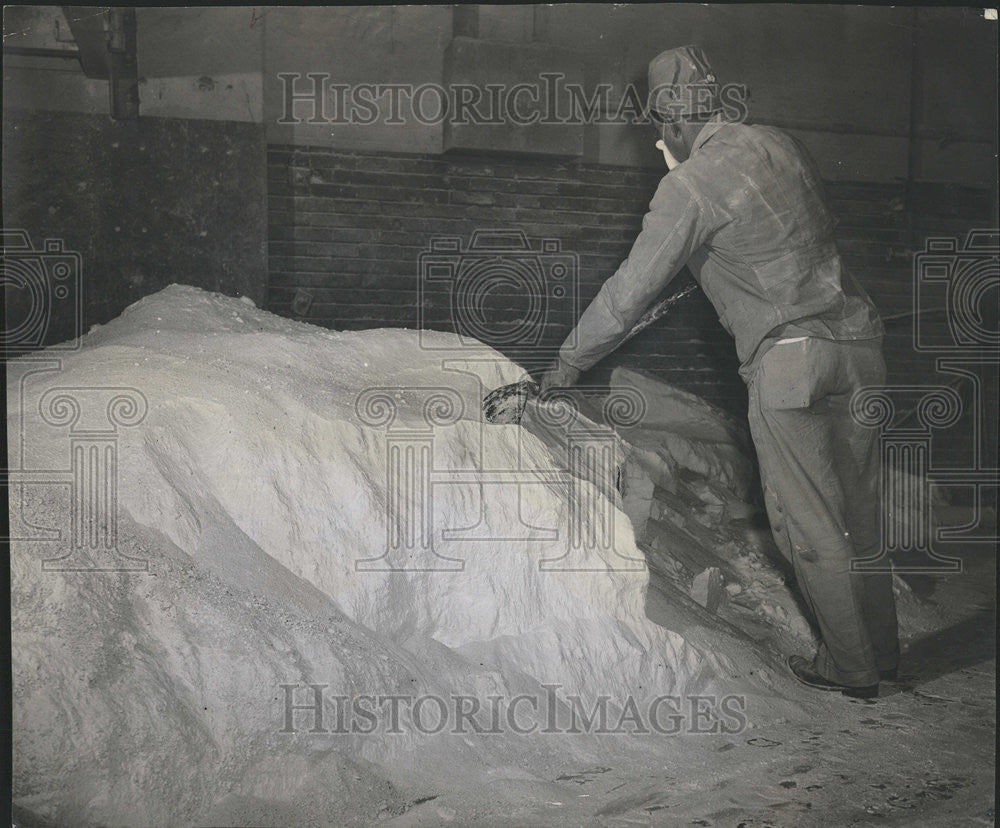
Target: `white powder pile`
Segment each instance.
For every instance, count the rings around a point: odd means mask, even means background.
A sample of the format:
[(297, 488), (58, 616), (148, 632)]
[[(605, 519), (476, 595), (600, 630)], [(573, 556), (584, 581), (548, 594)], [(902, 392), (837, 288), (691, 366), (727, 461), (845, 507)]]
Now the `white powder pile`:
[[(118, 319), (89, 333), (78, 352), (10, 364), (7, 424), (12, 466), (51, 472), (11, 489), (16, 803), (25, 811), (56, 822), (150, 824), (251, 819), (284, 824), (372, 819), (407, 809), (399, 779), (428, 777), (463, 785), (502, 755), (513, 765), (542, 750), (595, 755), (586, 737), (553, 741), (507, 733), (499, 737), (387, 727), (383, 721), (370, 733), (313, 734), (315, 710), (294, 712), (292, 733), (285, 732), (288, 684), (296, 686), (295, 704), (309, 706), (311, 683), (333, 696), (424, 694), (510, 697), (555, 685), (558, 698), (646, 702), (657, 695), (744, 693), (752, 721), (789, 711), (788, 680), (739, 631), (675, 603), (669, 630), (646, 618), (648, 571), (626, 516), (590, 484), (572, 482), (560, 458), (525, 428), (481, 423), (480, 404), (484, 391), (523, 378), (522, 370), (493, 351), (463, 349), (452, 335), (392, 329), (339, 333), (280, 318), (242, 301), (174, 285), (129, 307)], [(73, 485), (83, 486), (72, 449), (107, 438), (116, 485), (117, 548), (101, 553), (73, 548)], [(592, 548), (574, 546), (573, 519), (584, 537), (610, 537)], [(329, 706), (324, 728), (336, 729)], [(145, 571), (92, 571), (141, 566)]]

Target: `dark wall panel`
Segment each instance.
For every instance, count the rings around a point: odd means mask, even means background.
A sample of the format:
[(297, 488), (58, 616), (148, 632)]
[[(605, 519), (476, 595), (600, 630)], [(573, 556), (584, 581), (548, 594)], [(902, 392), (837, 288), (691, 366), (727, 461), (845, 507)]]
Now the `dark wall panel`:
[[(129, 304), (174, 282), (190, 284), (232, 295), (246, 295), (262, 305), (266, 290), (265, 144), (261, 125), (215, 121), (145, 118), (136, 123), (115, 122), (104, 116), (69, 113), (11, 110), (4, 113), (3, 203), (5, 231), (26, 230), (36, 248), (47, 239), (61, 239), (66, 249), (82, 255), (83, 330), (116, 317)], [(54, 302), (55, 313), (46, 342), (60, 342), (73, 335), (73, 319)], [(24, 291), (6, 292), (8, 326), (15, 327), (26, 311)]]

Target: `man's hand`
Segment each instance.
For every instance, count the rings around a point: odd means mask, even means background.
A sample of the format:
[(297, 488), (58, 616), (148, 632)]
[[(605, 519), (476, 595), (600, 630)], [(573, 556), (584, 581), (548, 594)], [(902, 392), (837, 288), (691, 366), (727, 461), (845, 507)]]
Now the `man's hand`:
[(541, 393), (543, 394), (551, 388), (568, 387), (575, 385), (580, 376), (581, 372), (561, 359), (557, 359), (544, 373), (539, 383)]

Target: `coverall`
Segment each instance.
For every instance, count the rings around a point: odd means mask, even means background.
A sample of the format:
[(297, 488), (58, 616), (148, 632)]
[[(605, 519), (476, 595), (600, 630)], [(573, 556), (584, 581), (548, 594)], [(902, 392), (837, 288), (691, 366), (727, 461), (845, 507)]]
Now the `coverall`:
[(718, 115), (699, 131), (688, 159), (662, 178), (629, 255), (591, 303), (559, 353), (562, 360), (583, 372), (614, 350), (653, 299), (686, 263), (734, 339), (749, 397), (749, 422), (759, 461), (766, 507), (778, 548), (792, 563), (801, 593), (823, 637), (813, 667), (823, 678), (843, 685), (863, 687), (879, 683), (878, 672), (897, 668), (899, 649), (895, 606), (890, 573), (851, 573), (851, 559), (879, 553), (878, 461), (877, 434), (853, 421), (848, 404), (856, 388), (884, 384), (885, 367), (881, 352), (882, 324), (872, 302), (843, 266), (834, 241), (835, 220), (825, 203), (820, 179), (806, 151), (791, 137), (774, 128), (724, 122)]

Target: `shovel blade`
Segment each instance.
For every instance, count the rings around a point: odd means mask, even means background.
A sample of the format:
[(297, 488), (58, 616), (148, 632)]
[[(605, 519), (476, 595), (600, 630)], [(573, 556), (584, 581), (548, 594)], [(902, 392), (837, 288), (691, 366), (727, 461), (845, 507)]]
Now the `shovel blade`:
[(527, 379), (516, 383), (500, 387), (487, 394), (483, 401), (483, 411), (485, 419), (492, 424), (519, 424), (521, 420), (527, 401), (539, 394), (539, 386), (533, 380)]

